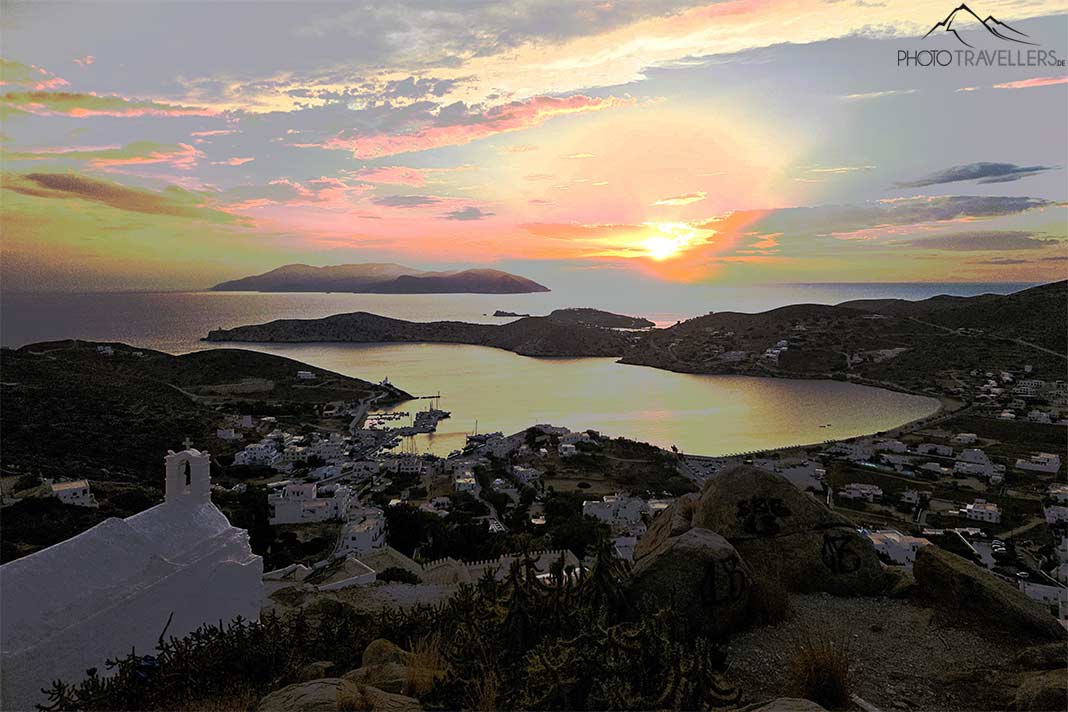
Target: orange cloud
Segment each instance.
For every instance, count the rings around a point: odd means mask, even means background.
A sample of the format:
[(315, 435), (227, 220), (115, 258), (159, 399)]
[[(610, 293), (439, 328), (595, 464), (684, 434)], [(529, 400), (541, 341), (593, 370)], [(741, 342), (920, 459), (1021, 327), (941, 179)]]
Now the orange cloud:
[(702, 201), (707, 197), (706, 191), (698, 191), (696, 192), (673, 196), (656, 200), (652, 205), (657, 206), (683, 206)]
[(463, 145), (494, 135), (522, 130), (536, 126), (554, 117), (621, 107), (633, 104), (633, 100), (613, 97), (603, 98), (576, 95), (565, 98), (542, 96), (493, 107), (481, 113), (470, 114), (453, 123), (425, 126), (409, 133), (397, 134), (380, 133), (363, 135), (353, 132), (344, 132), (319, 144), (294, 144), (300, 147), (316, 147), (335, 150), (350, 150), (356, 158), (369, 159), (448, 146)]

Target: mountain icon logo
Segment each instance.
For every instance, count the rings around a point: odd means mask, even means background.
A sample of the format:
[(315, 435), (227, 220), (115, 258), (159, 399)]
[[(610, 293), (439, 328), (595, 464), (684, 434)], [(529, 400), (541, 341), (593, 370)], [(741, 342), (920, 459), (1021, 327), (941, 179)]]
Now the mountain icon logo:
[(951, 11), (942, 21), (938, 22), (924, 35), (924, 40), (938, 30), (951, 34), (961, 43), (970, 48), (974, 46), (961, 36), (957, 29), (971, 28), (971, 19), (976, 22), (991, 35), (1001, 40), (1029, 45), (1037, 45), (1037, 43), (1031, 42), (1028, 35), (1019, 31), (991, 15), (982, 20), (967, 4), (963, 3)]

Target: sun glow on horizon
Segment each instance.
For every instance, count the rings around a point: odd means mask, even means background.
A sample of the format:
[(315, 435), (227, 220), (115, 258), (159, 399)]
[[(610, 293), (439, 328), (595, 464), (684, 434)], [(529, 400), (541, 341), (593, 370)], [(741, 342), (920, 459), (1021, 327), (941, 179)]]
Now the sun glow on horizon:
[(662, 261), (679, 256), (689, 248), (694, 246), (699, 239), (698, 229), (686, 222), (669, 222), (651, 224), (658, 232), (647, 238), (641, 243), (646, 252), (647, 256), (656, 261)]

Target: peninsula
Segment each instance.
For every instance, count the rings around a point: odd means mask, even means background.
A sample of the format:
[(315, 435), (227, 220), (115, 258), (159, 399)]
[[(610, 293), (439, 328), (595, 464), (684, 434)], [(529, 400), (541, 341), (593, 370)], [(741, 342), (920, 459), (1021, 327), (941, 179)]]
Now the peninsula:
[(1063, 370), (1067, 357), (1063, 335), (1052, 334), (1046, 326), (1062, 317), (1068, 296), (1068, 280), (1001, 295), (987, 294), (974, 297), (935, 297), (918, 301), (894, 300), (862, 300), (833, 305), (797, 304), (755, 314), (716, 311), (663, 329), (630, 330), (653, 324), (647, 320), (588, 309), (559, 309), (544, 317), (526, 317), (501, 325), (445, 321), (421, 323), (358, 312), (315, 319), (283, 319), (266, 323), (210, 331), (205, 341), (268, 342), (422, 342), (468, 344), (505, 349), (526, 356), (617, 356), (625, 363), (689, 373), (848, 379), (928, 394), (954, 394), (988, 371), (1005, 370), (1023, 362), (1048, 371)]

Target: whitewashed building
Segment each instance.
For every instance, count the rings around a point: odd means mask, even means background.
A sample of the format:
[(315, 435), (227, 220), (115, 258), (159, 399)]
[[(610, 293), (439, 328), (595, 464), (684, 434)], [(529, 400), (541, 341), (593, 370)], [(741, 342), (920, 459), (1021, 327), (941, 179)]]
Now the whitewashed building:
[(628, 533), (636, 535), (642, 535), (647, 529), (642, 516), (650, 511), (649, 504), (644, 500), (638, 497), (630, 497), (622, 494), (604, 495), (601, 501), (592, 500), (583, 502), (583, 514), (597, 519), (609, 525), (614, 534), (621, 534)]
[(1068, 504), (1068, 484), (1060, 483), (1054, 483), (1049, 486), (1048, 491), (1048, 496), (1056, 502), (1063, 504)]
[(65, 504), (94, 508), (99, 505), (91, 492), (89, 482), (84, 479), (72, 481), (50, 482), (51, 493)]
[(380, 509), (372, 507), (365, 507), (349, 513), (349, 520), (343, 525), (339, 539), (339, 543), (336, 553), (341, 554), (359, 554), (383, 547), (386, 543), (386, 522), (384, 512)]
[(1015, 465), (1017, 469), (1048, 474), (1056, 474), (1059, 470), (1061, 465), (1061, 461), (1058, 455), (1049, 453), (1037, 453), (1026, 459), (1021, 458), (1016, 460)]
[(838, 493), (840, 497), (857, 500), (858, 499), (873, 503), (877, 500), (882, 498), (883, 492), (881, 488), (875, 485), (859, 483), (851, 483), (840, 489)]
[(288, 524), (296, 524), (344, 519), (348, 514), (350, 507), (358, 506), (357, 498), (350, 488), (343, 486), (336, 487), (332, 497), (320, 497), (316, 483), (289, 483), (279, 490), (268, 494), (268, 504), (270, 508), (270, 520), (271, 525)]
[(998, 506), (983, 499), (977, 499), (972, 503), (967, 505), (964, 509), (960, 510), (961, 515), (971, 520), (992, 523), (1000, 523), (1001, 517), (1001, 512)]
[(954, 464), (954, 472), (958, 474), (981, 476), (987, 478), (994, 478), (1001, 479), (1005, 470), (1004, 466), (993, 463), (982, 449), (974, 448), (968, 448), (960, 452)]
[(884, 558), (898, 565), (910, 570), (914, 564), (917, 551), (923, 546), (930, 544), (928, 539), (910, 536), (893, 529), (873, 531), (863, 530), (860, 532), (871, 540), (877, 552)]
[(1061, 523), (1068, 522), (1068, 506), (1060, 505), (1053, 505), (1044, 507), (1044, 516), (1047, 523), (1051, 525)]
[(235, 618), (258, 619), (263, 596), (262, 559), (251, 552), (247, 531), (234, 527), (211, 501), (210, 454), (189, 449), (165, 457), (166, 489), (165, 502), (125, 519), (110, 518), (70, 539), (0, 567), (0, 653), (3, 663), (0, 709), (25, 710), (45, 701), (40, 691), (56, 679), (75, 681), (84, 677), (86, 669), (94, 667), (106, 675), (105, 659), (127, 655), (131, 649), (144, 654), (152, 653), (170, 617), (167, 635), (182, 636), (205, 624), (215, 624)]
[(273, 466), (281, 462), (282, 456), (278, 451), (276, 443), (272, 440), (268, 439), (258, 443), (250, 444), (234, 455), (234, 465), (261, 466)]
[(870, 440), (862, 438), (850, 441), (840, 441), (833, 444), (829, 450), (830, 454), (835, 454), (841, 456), (854, 462), (863, 462), (869, 460), (874, 453), (874, 449)]
[(954, 449), (952, 446), (933, 443), (922, 443), (916, 447), (917, 454), (924, 455), (934, 455), (944, 457), (952, 457), (954, 454)]
[(519, 483), (525, 486), (535, 486), (541, 480), (543, 472), (535, 468), (520, 466), (512, 466), (512, 473)]

